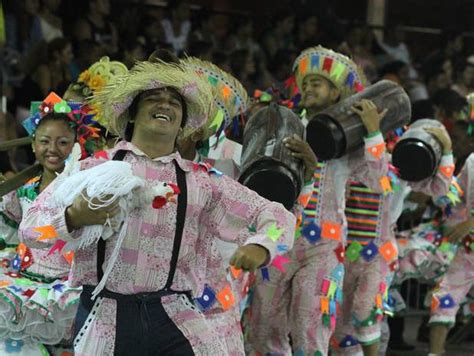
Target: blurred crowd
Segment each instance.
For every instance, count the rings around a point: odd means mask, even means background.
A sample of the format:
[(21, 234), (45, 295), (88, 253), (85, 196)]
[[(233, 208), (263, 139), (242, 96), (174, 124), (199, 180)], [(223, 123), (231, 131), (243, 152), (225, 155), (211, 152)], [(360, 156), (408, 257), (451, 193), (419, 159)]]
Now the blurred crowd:
[[(30, 101), (43, 99), (52, 90), (62, 95), (71, 82), (77, 80), (80, 73), (104, 55), (123, 62), (130, 68), (138, 60), (143, 60), (156, 48), (172, 49), (177, 55), (191, 55), (210, 61), (237, 77), (252, 95), (255, 90), (273, 87), (288, 96), (287, 89), (294, 59), (301, 50), (319, 44), (350, 55), (364, 71), (369, 82), (374, 82), (382, 78), (394, 80), (406, 89), (412, 101), (414, 119), (422, 117), (437, 117), (449, 127), (449, 123), (465, 105), (465, 96), (474, 90), (474, 57), (465, 47), (465, 38), (461, 32), (450, 31), (439, 36), (439, 44), (420, 60), (414, 60), (404, 39), (408, 34), (396, 26), (387, 27), (383, 33), (377, 33), (365, 24), (348, 24), (337, 17), (331, 7), (322, 11), (290, 11), (286, 8), (269, 10), (267, 14), (253, 17), (248, 14), (222, 13), (190, 5), (188, 1), (172, 1), (168, 7), (106, 0), (71, 1), (65, 0), (5, 0), (3, 4), (5, 40), (0, 49), (2, 94), (6, 99), (7, 120), (1, 122), (0, 141), (26, 135), (19, 123), (28, 116)], [(11, 170), (16, 171), (30, 164), (33, 156), (15, 151), (10, 153)]]

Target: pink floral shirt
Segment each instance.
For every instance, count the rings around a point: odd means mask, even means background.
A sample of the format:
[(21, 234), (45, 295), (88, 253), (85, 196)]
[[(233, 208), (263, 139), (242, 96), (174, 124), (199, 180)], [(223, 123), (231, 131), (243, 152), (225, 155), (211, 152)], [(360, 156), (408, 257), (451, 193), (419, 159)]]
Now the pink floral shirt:
[[(258, 244), (268, 249), (272, 261), (279, 251), (293, 246), (295, 217), (281, 205), (266, 200), (226, 176), (215, 173), (191, 162), (182, 159), (178, 153), (152, 160), (130, 142), (120, 142), (115, 148), (106, 152), (102, 158), (91, 158), (82, 162), (82, 168), (86, 169), (101, 164), (112, 158), (117, 150), (129, 151), (123, 160), (131, 164), (135, 175), (143, 178), (151, 183), (155, 181), (176, 182), (174, 160), (186, 172), (188, 202), (182, 243), (172, 289), (180, 291), (190, 291), (195, 298), (201, 297), (205, 288), (208, 256), (219, 252), (212, 248), (214, 235), (223, 240), (240, 244)], [(127, 234), (116, 263), (107, 281), (106, 288), (114, 292), (125, 294), (156, 291), (164, 287), (168, 275), (176, 222), (176, 204), (169, 203), (157, 210), (147, 206), (130, 211)], [(163, 298), (163, 303), (171, 318), (189, 340), (197, 353), (211, 351), (236, 353), (222, 349), (218, 329), (203, 318), (201, 313), (174, 296)], [(69, 234), (66, 226), (64, 209), (52, 208), (47, 199), (55, 188), (53, 183), (41, 194), (28, 211), (20, 226), (20, 236), (34, 244), (39, 244), (34, 228), (39, 226), (52, 225), (62, 240), (74, 239), (75, 233)], [(108, 313), (97, 311), (97, 319), (88, 330), (96, 330), (87, 334), (77, 353), (109, 354), (113, 352), (115, 321), (115, 300), (104, 299), (102, 309), (107, 307)], [(70, 277), (72, 285), (96, 285), (96, 246), (91, 246), (77, 251)], [(236, 299), (228, 289), (215, 290), (217, 304), (224, 309), (233, 307), (228, 302)], [(113, 237), (107, 240), (104, 269), (116, 241)], [(105, 346), (101, 339), (105, 337), (112, 346)]]

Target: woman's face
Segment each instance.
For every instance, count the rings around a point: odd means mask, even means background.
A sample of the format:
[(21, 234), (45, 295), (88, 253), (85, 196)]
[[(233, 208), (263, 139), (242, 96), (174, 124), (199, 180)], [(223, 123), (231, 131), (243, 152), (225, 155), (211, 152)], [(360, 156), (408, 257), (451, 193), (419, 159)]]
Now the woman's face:
[(61, 172), (64, 167), (64, 162), (71, 152), (75, 141), (75, 135), (73, 131), (65, 121), (55, 121), (51, 120), (40, 125), (36, 131), (33, 143), (33, 148), (37, 161), (42, 165), (44, 169), (53, 172)]

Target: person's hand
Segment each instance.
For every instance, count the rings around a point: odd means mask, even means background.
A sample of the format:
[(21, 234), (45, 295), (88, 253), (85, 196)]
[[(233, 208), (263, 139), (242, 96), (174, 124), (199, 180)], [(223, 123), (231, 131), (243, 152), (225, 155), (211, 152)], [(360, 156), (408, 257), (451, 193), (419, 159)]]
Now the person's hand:
[[(85, 193), (80, 195), (74, 200), (73, 204), (66, 209), (66, 222), (69, 231), (77, 230), (85, 226), (94, 225), (104, 225), (109, 220), (113, 218), (120, 213), (119, 199), (117, 199), (109, 205), (109, 206), (97, 209), (90, 209), (88, 200), (85, 199)], [(97, 200), (93, 199), (91, 204), (99, 204)], [(105, 197), (106, 200), (111, 197)]]
[(244, 269), (242, 270), (253, 272), (258, 268), (265, 264), (269, 257), (269, 252), (265, 247), (255, 244), (251, 244), (239, 247), (233, 255), (230, 260), (230, 265), (231, 265), (238, 269)]
[(305, 169), (305, 182), (309, 181), (312, 177), (316, 168), (317, 162), (316, 156), (308, 143), (304, 141), (299, 137), (295, 133), (293, 136), (287, 137), (283, 140), (285, 147), (292, 151), (292, 156), (299, 158), (304, 161)]
[(441, 144), (443, 148), (443, 154), (450, 154), (452, 151), (452, 142), (449, 136), (449, 135), (445, 129), (440, 127), (427, 127), (429, 128), (424, 128), (425, 131), (433, 135)]
[(454, 243), (458, 242), (468, 235), (474, 228), (474, 218), (471, 218), (467, 220), (460, 223), (453, 227), (447, 232), (447, 236), (450, 242)]
[(375, 104), (371, 101), (366, 99), (362, 99), (362, 100), (352, 106), (351, 110), (359, 116), (363, 122), (369, 134), (379, 131), (380, 126), (380, 122), (384, 117), (388, 111), (388, 109), (385, 109), (381, 112), (379, 112)]

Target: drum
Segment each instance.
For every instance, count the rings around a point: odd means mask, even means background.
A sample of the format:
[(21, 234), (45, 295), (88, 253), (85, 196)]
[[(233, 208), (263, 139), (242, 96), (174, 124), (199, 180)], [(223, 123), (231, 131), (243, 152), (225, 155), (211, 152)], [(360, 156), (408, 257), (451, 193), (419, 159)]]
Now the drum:
[(253, 190), (263, 197), (269, 200), (282, 203), (288, 210), (292, 208), (302, 188), (304, 177), (304, 168), (302, 160), (296, 158), (291, 155), (291, 151), (284, 146), (283, 139), (294, 134), (304, 139), (304, 126), (298, 116), (287, 108), (274, 103), (269, 106), (261, 109), (252, 116), (247, 123), (244, 131), (242, 156), (241, 161), (241, 174), (239, 180), (242, 184)]
[(403, 180), (410, 181), (420, 181), (433, 175), (438, 168), (443, 152), (443, 148), (440, 142), (431, 134), (425, 131), (424, 128), (431, 127), (437, 127), (444, 128), (443, 124), (435, 120), (427, 119), (421, 119), (412, 124), (396, 144), (392, 154), (392, 163), (399, 171), (400, 176)]
[(337, 158), (363, 147), (364, 143), (364, 138), (367, 134), (367, 130), (359, 116), (351, 110), (352, 106), (362, 99), (367, 99), (372, 100), (380, 111), (388, 109), (387, 113), (380, 124), (380, 129), (384, 134), (390, 131), (403, 126), (409, 123), (411, 118), (411, 106), (409, 98), (404, 89), (392, 81), (386, 80), (382, 80), (368, 87), (361, 92), (345, 99), (310, 118), (306, 131), (307, 133), (306, 138), (319, 160), (327, 160)]

